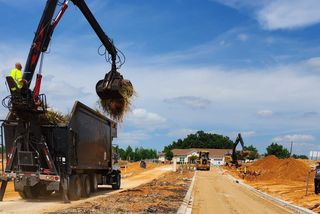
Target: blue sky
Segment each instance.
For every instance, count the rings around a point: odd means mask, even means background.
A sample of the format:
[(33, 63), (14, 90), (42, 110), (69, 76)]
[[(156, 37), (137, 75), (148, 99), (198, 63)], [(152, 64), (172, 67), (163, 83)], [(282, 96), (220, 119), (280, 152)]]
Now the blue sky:
[[(163, 146), (198, 130), (226, 135), (234, 140), (238, 132), (242, 133), (246, 144), (254, 144), (262, 153), (271, 142), (277, 142), (289, 148), (290, 141), (294, 141), (293, 153), (308, 154), (310, 150), (320, 150), (319, 140), (320, 76), (320, 6), (316, 0), (263, 0), (259, 1), (247, 0), (126, 0), (90, 0), (89, 5), (106, 32), (126, 55), (127, 61), (121, 70), (122, 74), (133, 82), (138, 94), (133, 104), (132, 112), (128, 114), (123, 124), (119, 124), (119, 138), (114, 142), (123, 147), (130, 145), (134, 147), (141, 146), (162, 150)], [(100, 42), (76, 7), (71, 2), (70, 6), (54, 34), (49, 53), (45, 57), (42, 91), (46, 93), (51, 106), (63, 112), (69, 112), (75, 100), (79, 100), (94, 108), (98, 99), (94, 90), (95, 83), (109, 70), (109, 66), (97, 53)], [(2, 83), (16, 61), (25, 62), (45, 1), (41, 0), (31, 0), (10, 1), (0, 0), (0, 68)], [(3, 83), (0, 91), (3, 97), (9, 93)], [(6, 114), (6, 110), (1, 106), (0, 113), (2, 119)]]

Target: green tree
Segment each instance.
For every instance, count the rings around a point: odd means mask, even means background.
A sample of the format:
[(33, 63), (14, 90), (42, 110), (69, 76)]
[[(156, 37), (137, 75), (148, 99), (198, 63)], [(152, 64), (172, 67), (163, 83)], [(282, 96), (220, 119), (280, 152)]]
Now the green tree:
[(258, 155), (258, 150), (252, 145), (248, 146), (245, 146), (244, 149), (245, 151), (249, 151), (250, 152), (247, 158), (247, 159), (252, 160), (256, 159), (257, 157), (258, 159), (259, 153)]
[(285, 158), (289, 157), (289, 151), (281, 145), (280, 145), (276, 143), (273, 143), (266, 148), (267, 152), (267, 155), (274, 155), (279, 158)]
[(177, 141), (173, 141), (172, 143), (167, 146), (165, 146), (163, 151), (166, 155), (166, 159), (171, 160), (173, 156), (172, 152), (170, 151), (173, 149), (178, 149), (199, 148), (204, 148), (225, 149), (230, 149), (232, 148), (234, 143), (226, 136), (215, 134), (210, 133), (206, 133), (203, 131), (199, 131), (193, 134), (189, 134), (186, 138), (182, 139), (178, 139)]
[(167, 149), (168, 150), (164, 151), (166, 160), (170, 160), (171, 161), (173, 157), (173, 155), (172, 151)]
[(197, 158), (198, 160), (198, 156), (195, 155), (191, 155), (193, 156), (189, 156), (191, 157), (189, 158), (191, 163), (194, 163)]
[(293, 154), (292, 157), (296, 159), (310, 159), (305, 155), (299, 155)]
[(118, 150), (118, 154), (121, 160), (126, 160), (126, 152), (123, 148), (119, 148)]
[(134, 160), (134, 153), (132, 148), (130, 147), (132, 146), (128, 146), (126, 149), (126, 158), (124, 159), (129, 160)]

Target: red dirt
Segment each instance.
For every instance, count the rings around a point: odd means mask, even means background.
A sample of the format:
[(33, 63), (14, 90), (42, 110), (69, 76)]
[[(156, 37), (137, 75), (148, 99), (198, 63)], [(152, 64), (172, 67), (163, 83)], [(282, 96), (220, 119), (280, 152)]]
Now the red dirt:
[[(283, 159), (279, 159), (274, 156), (267, 156), (267, 157), (250, 165), (246, 164), (237, 170), (231, 168), (225, 167), (229, 172), (231, 174), (236, 177), (244, 180), (244, 182), (258, 189), (271, 195), (309, 209), (315, 212), (320, 213), (319, 195), (314, 194), (314, 186), (313, 181), (315, 173), (313, 169), (317, 165), (315, 161), (296, 159), (291, 158)], [(308, 191), (306, 191), (307, 183), (308, 185)], [(307, 177), (309, 176), (308, 184), (307, 181)]]
[[(250, 166), (246, 167), (249, 172), (256, 171), (259, 175), (255, 177), (259, 180), (280, 180), (301, 181), (305, 181), (308, 174), (311, 171), (311, 167), (304, 162), (293, 158), (281, 159), (276, 158), (278, 157), (272, 156), (267, 156), (267, 157), (254, 163)], [(309, 176), (313, 178), (313, 175)]]

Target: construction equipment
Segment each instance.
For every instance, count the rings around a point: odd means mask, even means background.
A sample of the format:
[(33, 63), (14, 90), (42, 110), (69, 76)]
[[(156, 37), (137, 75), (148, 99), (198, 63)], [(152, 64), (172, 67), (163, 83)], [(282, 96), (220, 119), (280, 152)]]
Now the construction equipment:
[(196, 160), (196, 169), (199, 170), (208, 170), (209, 172), (210, 168), (210, 163), (209, 152), (207, 151), (199, 151), (198, 154), (198, 158)]
[(140, 168), (142, 168), (146, 169), (147, 165), (146, 166), (146, 161), (142, 160), (140, 162)]
[[(41, 123), (41, 116), (47, 113), (47, 105), (46, 96), (40, 93), (41, 73), (37, 74), (34, 90), (29, 90), (39, 58), (48, 48), (54, 30), (68, 6), (69, 0), (65, 0), (61, 5), (61, 9), (54, 19), (55, 9), (61, 3), (57, 0), (47, 0), (45, 8), (33, 40), (24, 70), (23, 77), (25, 84), (20, 90), (11, 91), (11, 95), (7, 96), (1, 103), (10, 110), (1, 127), (1, 144), (3, 149), (6, 144), (6, 166), (1, 175), (0, 201), (2, 201), (8, 181), (13, 179), (15, 190), (24, 198), (30, 199), (43, 195), (49, 195), (54, 191), (61, 191), (65, 201), (76, 200), (82, 197), (88, 197), (90, 193), (96, 191), (99, 185), (111, 184), (113, 189), (119, 189), (121, 182), (120, 170), (114, 166), (114, 161), (112, 157), (112, 139), (117, 136), (117, 124), (81, 103), (76, 102), (68, 120), (63, 124)], [(123, 98), (118, 89), (123, 78), (117, 70), (122, 65), (119, 61), (117, 50), (110, 38), (106, 35), (94, 17), (84, 0), (71, 0), (80, 10), (98, 36), (110, 56), (111, 70), (103, 80), (98, 81), (96, 88), (98, 96), (103, 99), (107, 98), (118, 99)], [(12, 78), (7, 77), (9, 88), (13, 88), (15, 83)], [(2, 149), (2, 164), (4, 164), (4, 153)]]
[(315, 169), (314, 185), (314, 190), (315, 194), (319, 194), (320, 192), (320, 162), (318, 162), (318, 164)]
[(239, 143), (241, 144), (242, 150), (243, 152), (244, 146), (244, 142), (240, 133), (238, 133), (237, 137), (233, 145), (232, 151), (231, 155), (230, 153), (226, 155), (225, 154), (224, 160), (225, 158), (225, 164), (228, 166), (234, 166), (239, 167), (238, 159), (237, 155), (236, 148)]

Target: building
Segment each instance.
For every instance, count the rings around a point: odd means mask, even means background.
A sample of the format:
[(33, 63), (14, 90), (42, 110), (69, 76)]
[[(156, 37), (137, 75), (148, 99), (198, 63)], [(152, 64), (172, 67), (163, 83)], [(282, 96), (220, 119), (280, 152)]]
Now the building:
[(181, 164), (188, 163), (195, 163), (195, 160), (198, 156), (198, 152), (201, 151), (207, 151), (209, 152), (209, 156), (211, 163), (211, 165), (224, 165), (225, 163), (225, 156), (232, 153), (232, 149), (216, 149), (198, 148), (192, 148), (188, 149), (174, 149), (172, 150), (173, 156), (173, 161), (177, 161), (176, 162)]
[(158, 159), (160, 163), (164, 163), (166, 161), (165, 154), (166, 153), (159, 153), (158, 155)]

